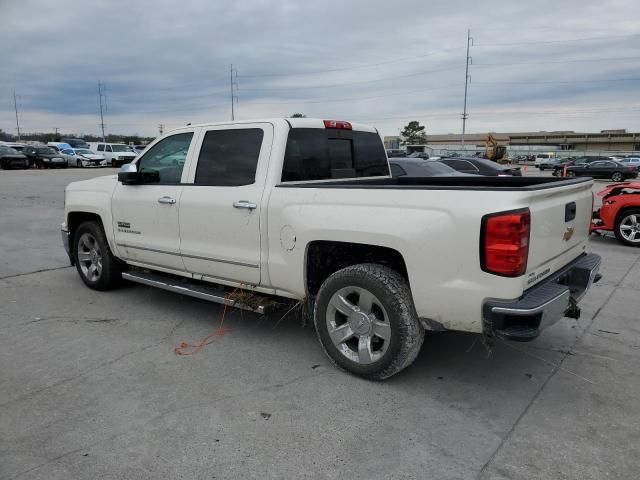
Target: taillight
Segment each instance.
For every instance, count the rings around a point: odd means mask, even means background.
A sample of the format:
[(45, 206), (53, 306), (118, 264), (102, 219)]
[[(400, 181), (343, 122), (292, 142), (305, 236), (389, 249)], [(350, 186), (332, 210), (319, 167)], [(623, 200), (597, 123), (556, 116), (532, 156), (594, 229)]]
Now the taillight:
[(325, 128), (330, 129), (339, 129), (352, 130), (352, 126), (351, 123), (345, 121), (329, 120), (325, 120), (323, 121)]
[(529, 247), (530, 229), (530, 213), (529, 209), (518, 210), (486, 215), (482, 218), (480, 244), (480, 257), (482, 270), (492, 274), (509, 277), (515, 277), (523, 275), (526, 271)]

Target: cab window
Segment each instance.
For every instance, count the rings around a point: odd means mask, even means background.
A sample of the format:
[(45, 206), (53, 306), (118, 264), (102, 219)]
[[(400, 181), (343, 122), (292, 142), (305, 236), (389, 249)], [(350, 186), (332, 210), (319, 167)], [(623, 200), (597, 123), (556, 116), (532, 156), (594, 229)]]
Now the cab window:
[(143, 154), (137, 162), (138, 171), (141, 173), (142, 183), (153, 184), (178, 184), (180, 183), (184, 166), (193, 135), (191, 132), (172, 135), (161, 140)]

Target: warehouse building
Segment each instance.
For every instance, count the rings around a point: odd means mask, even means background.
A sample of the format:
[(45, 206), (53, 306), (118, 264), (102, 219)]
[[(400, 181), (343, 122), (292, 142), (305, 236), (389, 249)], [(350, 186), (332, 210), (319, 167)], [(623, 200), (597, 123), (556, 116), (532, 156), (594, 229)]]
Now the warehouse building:
[[(595, 151), (599, 152), (606, 151), (640, 151), (640, 132), (628, 132), (624, 129), (617, 130), (603, 130), (598, 133), (592, 133), (568, 131), (501, 133), (492, 133), (499, 145), (516, 146), (548, 146), (555, 150)], [(427, 135), (427, 146), (461, 144), (461, 134)], [(488, 133), (471, 133), (465, 135), (465, 143), (470, 145), (483, 146), (487, 138)], [(385, 136), (384, 141), (386, 148), (399, 148), (391, 145), (399, 145), (400, 139), (396, 136)]]

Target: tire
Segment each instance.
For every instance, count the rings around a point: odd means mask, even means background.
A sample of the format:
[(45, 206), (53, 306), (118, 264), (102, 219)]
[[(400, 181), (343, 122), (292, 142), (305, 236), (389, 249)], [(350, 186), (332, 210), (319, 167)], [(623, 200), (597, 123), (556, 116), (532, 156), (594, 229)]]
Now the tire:
[(640, 247), (640, 208), (625, 209), (617, 215), (614, 226), (614, 232), (616, 237), (619, 242), (627, 246)]
[(77, 271), (84, 283), (90, 288), (96, 290), (110, 290), (120, 285), (122, 281), (122, 264), (111, 252), (102, 226), (99, 222), (89, 221), (81, 224), (77, 229), (73, 237), (74, 247), (73, 254)]
[(31, 166), (29, 160), (25, 160), (25, 163), (23, 169), (26, 170), (30, 169)]
[(83, 165), (81, 160), (77, 160), (76, 164), (77, 168), (83, 168)]
[(572, 170), (570, 170), (567, 172), (567, 176), (570, 177), (575, 177), (576, 175), (576, 173)]
[[(319, 290), (314, 307), (314, 324), (318, 338), (326, 354), (336, 366), (352, 374), (372, 380), (384, 380), (406, 368), (416, 359), (424, 339), (424, 331), (418, 319), (407, 282), (398, 272), (382, 265), (369, 263), (353, 265), (336, 272), (326, 279)], [(342, 312), (349, 313), (349, 318)]]
[(111, 167), (116, 168), (117, 166), (116, 161), (112, 159), (111, 162)]
[(614, 182), (619, 182), (623, 181), (624, 178), (622, 173), (618, 172), (614, 172), (611, 176), (611, 180)]

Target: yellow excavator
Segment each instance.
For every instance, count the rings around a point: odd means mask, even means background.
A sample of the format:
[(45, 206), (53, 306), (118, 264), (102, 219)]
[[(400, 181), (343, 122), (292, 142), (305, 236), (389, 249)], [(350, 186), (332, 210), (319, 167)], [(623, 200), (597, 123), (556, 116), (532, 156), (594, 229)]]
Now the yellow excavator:
[(509, 160), (506, 147), (504, 146), (500, 146), (492, 133), (489, 133), (486, 140), (485, 145), (485, 158), (496, 162), (500, 164), (504, 164), (509, 163)]

